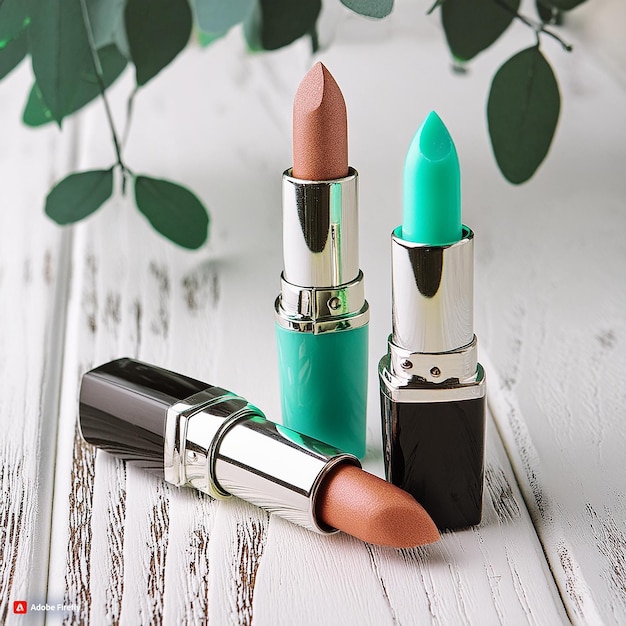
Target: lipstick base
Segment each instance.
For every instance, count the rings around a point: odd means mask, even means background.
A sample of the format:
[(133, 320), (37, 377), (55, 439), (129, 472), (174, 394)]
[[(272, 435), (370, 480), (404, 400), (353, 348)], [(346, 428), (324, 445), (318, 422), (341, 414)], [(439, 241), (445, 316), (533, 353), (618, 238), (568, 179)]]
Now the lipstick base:
[[(392, 373), (394, 345), (390, 342), (390, 353), (381, 360), (379, 368), (382, 426), (386, 478), (390, 482), (410, 493), (428, 512), (439, 529), (454, 530), (480, 524), (482, 513), (486, 424), (485, 403), (486, 382), (483, 367), (476, 362), (474, 376), (461, 381), (451, 378), (442, 383), (434, 383), (418, 378), (400, 379)], [(456, 354), (437, 356), (443, 370), (451, 368), (445, 361), (456, 360)], [(475, 353), (473, 341), (469, 350)]]
[(485, 397), (450, 402), (416, 403), (394, 403), (383, 393), (381, 399), (385, 430), (385, 465), (388, 480), (411, 494), (427, 511), (440, 529), (458, 529), (478, 524), (481, 520), (482, 511), (485, 420)]
[(359, 458), (366, 454), (366, 423), (368, 325), (319, 335), (294, 332), (277, 325), (278, 356), (281, 386), (281, 399), (283, 422), (287, 427), (319, 440), (324, 441)]

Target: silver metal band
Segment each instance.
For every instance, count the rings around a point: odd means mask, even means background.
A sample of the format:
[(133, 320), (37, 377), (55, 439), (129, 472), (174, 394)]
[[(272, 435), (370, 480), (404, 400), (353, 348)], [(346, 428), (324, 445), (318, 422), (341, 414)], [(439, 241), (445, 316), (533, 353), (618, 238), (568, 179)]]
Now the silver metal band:
[(318, 522), (315, 510), (318, 488), (327, 474), (336, 464), (345, 462), (361, 467), (358, 458), (269, 421), (259, 410), (244, 399), (217, 387), (210, 387), (168, 408), (165, 429), (165, 479), (178, 486), (188, 485), (217, 498), (236, 496), (318, 533), (329, 534), (337, 530), (323, 526)]
[[(209, 387), (204, 390), (169, 407), (166, 415), (164, 453), (164, 477), (166, 481), (177, 486), (191, 485), (216, 498), (229, 497), (229, 494), (216, 486), (212, 474), (208, 469), (213, 466), (210, 453), (219, 432), (235, 417), (239, 417), (242, 410), (247, 407), (247, 401), (223, 389), (216, 387)], [(195, 432), (198, 421), (193, 422), (194, 428), (189, 432), (192, 417), (203, 410), (207, 417), (203, 424), (202, 433)], [(188, 443), (200, 438), (205, 438), (206, 434), (208, 445), (197, 450), (188, 449)], [(226, 403), (226, 408), (218, 406)]]
[(305, 181), (291, 177), (291, 169), (283, 173), (283, 233), (284, 279), (293, 285), (304, 287), (336, 287), (354, 281), (359, 273), (358, 230), (358, 173), (350, 167), (348, 177), (328, 181)]
[(413, 353), (440, 353), (456, 351), (463, 346), (468, 346), (473, 340), (473, 232), (464, 225), (462, 240), (447, 246), (429, 246), (402, 240), (397, 229), (392, 235), (392, 279), (393, 303), (392, 312), (393, 326), (392, 341), (399, 348), (409, 350)]
[(462, 381), (448, 383), (434, 384), (430, 382), (419, 381), (418, 379), (409, 380), (397, 377), (392, 370), (390, 354), (386, 354), (379, 363), (379, 377), (381, 392), (394, 402), (401, 403), (417, 403), (452, 402), (484, 397), (486, 393), (486, 381), (483, 367), (478, 363), (473, 376)]
[(275, 303), (276, 321), (281, 327), (296, 331), (316, 334), (360, 327), (369, 322), (369, 307), (364, 296), (364, 288), (363, 273), (359, 271), (356, 279), (350, 283), (333, 288), (302, 288), (288, 282), (283, 275), (281, 279), (281, 292)]
[(423, 353), (406, 350), (395, 345), (390, 335), (388, 343), (391, 370), (397, 378), (407, 380), (417, 379), (423, 382), (442, 383), (446, 381), (454, 381), (458, 382), (472, 379), (476, 375), (477, 363), (477, 339), (475, 335), (472, 342), (468, 345), (454, 351), (438, 353)]

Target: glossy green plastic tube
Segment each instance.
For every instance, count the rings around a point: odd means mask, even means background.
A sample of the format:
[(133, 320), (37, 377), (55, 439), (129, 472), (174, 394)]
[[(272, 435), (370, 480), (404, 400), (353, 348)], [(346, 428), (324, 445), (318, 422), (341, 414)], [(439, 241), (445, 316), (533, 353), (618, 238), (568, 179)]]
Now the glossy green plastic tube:
[(278, 357), (281, 386), (281, 397), (283, 421), (287, 427), (333, 445), (360, 458), (365, 455), (367, 379), (368, 325), (318, 335), (286, 329), (277, 324)]
[(346, 177), (327, 181), (305, 181), (294, 178), (289, 170), (283, 174), (283, 236), (284, 268), (281, 278), (281, 290), (275, 305), (283, 423), (290, 428), (360, 457), (365, 455), (366, 426), (367, 362), (369, 308), (365, 298), (363, 274), (359, 268), (357, 202), (357, 172), (351, 168)]

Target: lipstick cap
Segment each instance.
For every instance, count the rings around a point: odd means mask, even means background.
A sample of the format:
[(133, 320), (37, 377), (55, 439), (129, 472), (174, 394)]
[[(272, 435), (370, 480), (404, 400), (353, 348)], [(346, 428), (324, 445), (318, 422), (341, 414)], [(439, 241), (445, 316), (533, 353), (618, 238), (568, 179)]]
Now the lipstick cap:
[(83, 438), (88, 442), (144, 469), (162, 477), (164, 473), (164, 441), (167, 409), (177, 402), (207, 388), (206, 383), (126, 358), (122, 358), (105, 364), (88, 372), (83, 376), (80, 392), (79, 422)]
[(101, 366), (84, 375), (80, 393), (80, 424), (83, 438), (98, 447), (157, 475), (176, 486), (191, 486), (215, 498), (237, 496), (311, 530), (325, 534), (337, 531), (318, 522), (316, 510), (317, 493), (326, 475), (338, 463), (360, 464), (356, 457), (267, 420), (261, 411), (242, 398), (224, 389), (153, 366), (128, 359), (121, 359)]

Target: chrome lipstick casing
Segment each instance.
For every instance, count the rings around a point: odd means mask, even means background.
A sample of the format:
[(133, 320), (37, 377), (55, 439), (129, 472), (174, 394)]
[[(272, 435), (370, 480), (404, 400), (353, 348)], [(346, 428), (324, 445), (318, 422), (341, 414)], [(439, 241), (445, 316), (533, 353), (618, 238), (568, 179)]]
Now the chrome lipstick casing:
[(379, 372), (386, 479), (412, 494), (427, 510), (439, 528), (461, 528), (479, 523), (481, 518), (484, 469), (486, 383), (484, 370), (477, 360), (477, 339), (473, 332), (473, 232), (464, 226), (462, 240), (446, 246), (430, 246), (402, 240), (399, 228), (392, 235), (392, 253), (393, 331), (388, 341), (388, 352), (379, 362)]
[(130, 359), (119, 359), (87, 372), (83, 377), (80, 393), (80, 425), (83, 438), (89, 443), (160, 476), (173, 485), (192, 487), (215, 498), (236, 496), (317, 533), (329, 534), (337, 531), (319, 523), (315, 511), (318, 488), (329, 471), (339, 463), (350, 463), (360, 467), (359, 461), (353, 456), (267, 420), (261, 411), (242, 398), (226, 390)]
[(369, 307), (365, 299), (363, 275), (359, 268), (358, 225), (358, 173), (351, 167), (347, 177), (329, 181), (304, 181), (292, 177), (290, 168), (283, 173), (283, 245), (284, 267), (281, 277), (281, 290), (275, 304), (276, 320), (279, 326), (293, 331), (317, 334), (341, 331), (364, 326), (369, 322)]
[(367, 382), (367, 325), (369, 321), (369, 306), (365, 299), (363, 275), (359, 268), (358, 237), (358, 174), (350, 167), (347, 177), (326, 181), (308, 181), (294, 178), (288, 169), (283, 175), (283, 240), (284, 268), (281, 278), (281, 291), (275, 303), (275, 312), (283, 420), (287, 426), (362, 457), (365, 452)]

